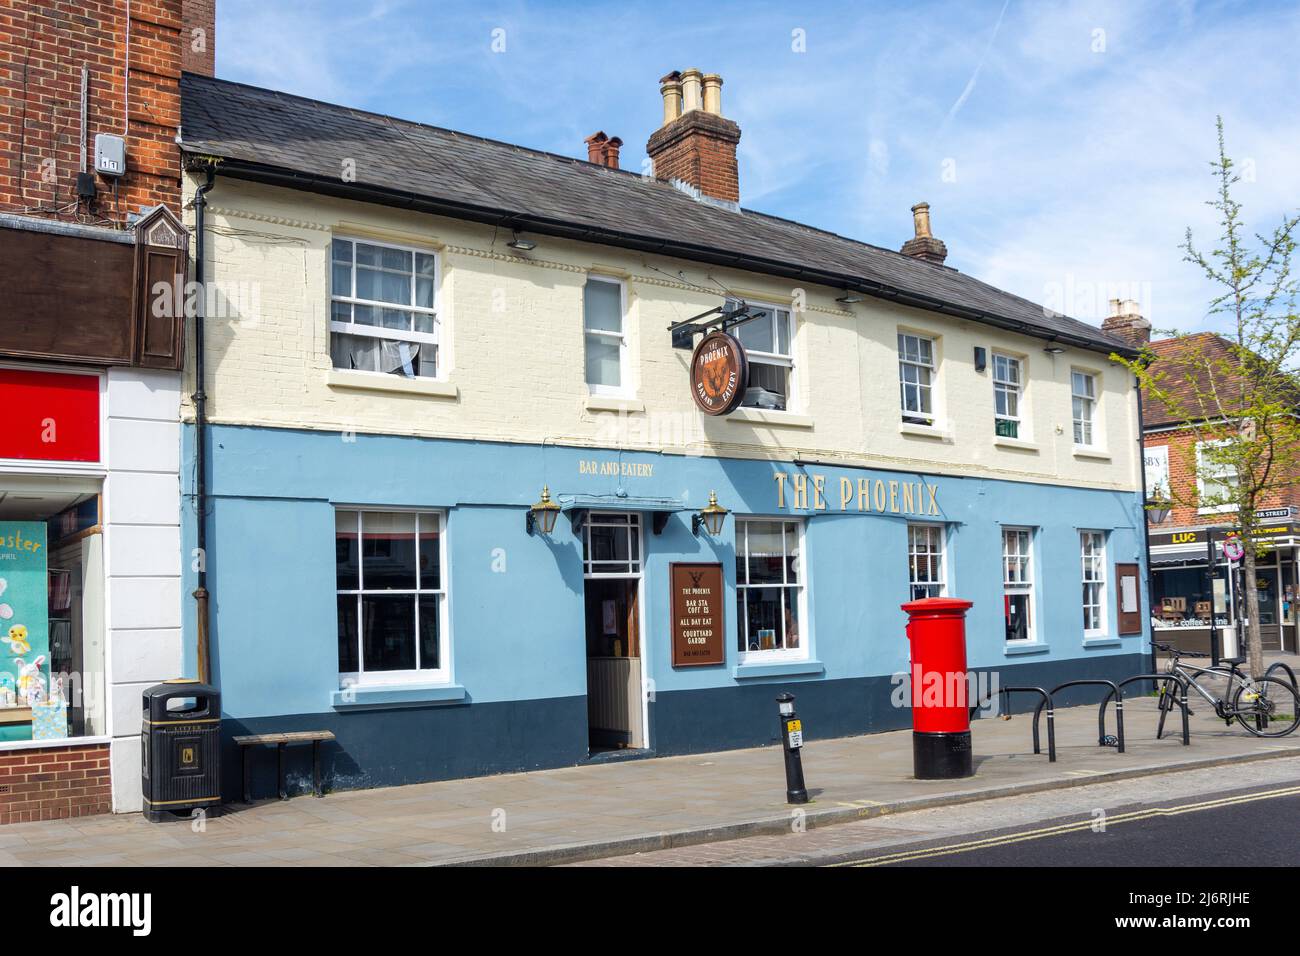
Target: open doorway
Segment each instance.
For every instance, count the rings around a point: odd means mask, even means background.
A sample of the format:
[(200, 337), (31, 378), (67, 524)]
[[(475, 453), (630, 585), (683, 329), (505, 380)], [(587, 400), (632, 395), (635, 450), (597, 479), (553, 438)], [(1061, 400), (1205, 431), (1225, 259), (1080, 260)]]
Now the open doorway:
[(592, 512), (583, 526), (589, 748), (592, 752), (645, 747), (642, 695), (641, 622), (641, 526), (639, 514)]

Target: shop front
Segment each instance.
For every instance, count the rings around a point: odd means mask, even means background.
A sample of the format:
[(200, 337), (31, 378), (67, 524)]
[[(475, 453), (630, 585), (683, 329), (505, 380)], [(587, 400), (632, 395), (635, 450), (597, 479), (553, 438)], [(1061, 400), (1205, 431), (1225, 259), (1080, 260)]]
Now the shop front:
[[(211, 626), (213, 681), (223, 689), (227, 766), (237, 766), (233, 734), (331, 729), (338, 744), (326, 757), (329, 787), (354, 788), (557, 766), (629, 754), (681, 754), (766, 744), (774, 738), (776, 693), (792, 691), (810, 732), (827, 737), (906, 727), (911, 716), (892, 695), (909, 660), (901, 605), (919, 592), (972, 599), (968, 629), (971, 665), (1009, 683), (1049, 684), (1079, 677), (1123, 677), (1142, 671), (1146, 638), (1140, 617), (1140, 506), (1135, 493), (780, 461), (375, 435), (215, 425), (208, 572), (216, 593)], [(273, 767), (255, 771), (254, 796), (274, 793)]]
[[(1244, 617), (1244, 587), (1255, 587), (1259, 600), (1261, 637), (1264, 651), (1297, 652), (1296, 596), (1300, 588), (1300, 529), (1291, 520), (1290, 508), (1269, 512), (1269, 525), (1259, 533), (1268, 546), (1258, 560), (1254, 580), (1247, 583), (1239, 565), (1230, 565), (1223, 554), (1222, 541), (1227, 528), (1192, 528), (1151, 535), (1152, 587), (1152, 630), (1155, 638), (1194, 652), (1209, 653), (1211, 628), (1240, 624)], [(1209, 574), (1210, 534), (1213, 538), (1214, 572)]]

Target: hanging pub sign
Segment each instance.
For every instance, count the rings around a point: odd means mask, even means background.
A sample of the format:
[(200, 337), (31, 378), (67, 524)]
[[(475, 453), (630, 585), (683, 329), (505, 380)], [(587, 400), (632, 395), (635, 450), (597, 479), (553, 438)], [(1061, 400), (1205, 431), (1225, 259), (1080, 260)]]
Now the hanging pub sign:
[(670, 567), (672, 628), (672, 665), (676, 667), (725, 664), (723, 604), (725, 596), (721, 563), (672, 563)]
[(715, 330), (705, 335), (692, 353), (690, 368), (691, 391), (696, 404), (703, 413), (715, 416), (728, 414), (741, 404), (748, 377), (748, 363), (744, 348), (734, 336), (722, 331)]

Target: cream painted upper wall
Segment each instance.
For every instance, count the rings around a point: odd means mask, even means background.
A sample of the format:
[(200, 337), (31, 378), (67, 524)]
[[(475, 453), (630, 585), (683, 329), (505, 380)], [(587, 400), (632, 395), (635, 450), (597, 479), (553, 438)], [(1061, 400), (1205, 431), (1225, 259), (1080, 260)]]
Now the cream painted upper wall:
[[(837, 289), (805, 286), (806, 307), (795, 315), (794, 359), (797, 406), (787, 413), (743, 409), (721, 419), (697, 412), (687, 385), (688, 352), (671, 348), (667, 326), (720, 304), (721, 284), (751, 300), (790, 305), (798, 294), (794, 284), (766, 276), (538, 235), (536, 250), (520, 254), (505, 246), (510, 236), (476, 224), (217, 177), (208, 198), (209, 300), (206, 340), (211, 422), (656, 450), (692, 454), (809, 460), (1121, 489), (1138, 488), (1136, 405), (1131, 376), (1100, 353), (1071, 349), (1055, 357), (1043, 351), (1044, 341), (870, 298), (846, 307), (836, 303)], [(409, 385), (395, 376), (333, 371), (328, 347), (329, 243), (335, 233), (426, 246), (439, 250), (440, 282), (436, 303), (442, 326), (442, 383)], [(625, 278), (632, 395), (626, 402), (591, 396), (584, 380), (583, 287), (589, 270)], [(901, 424), (896, 336), (900, 329), (925, 332), (938, 338), (935, 435), (914, 434)], [(1026, 365), (1020, 442), (995, 439), (991, 352), (1019, 355)], [(1097, 449), (1083, 454), (1072, 447), (1071, 368), (1097, 372), (1100, 389)], [(980, 374), (973, 369), (973, 347), (990, 349), (990, 367)], [(187, 396), (193, 389), (192, 366), (187, 366)]]

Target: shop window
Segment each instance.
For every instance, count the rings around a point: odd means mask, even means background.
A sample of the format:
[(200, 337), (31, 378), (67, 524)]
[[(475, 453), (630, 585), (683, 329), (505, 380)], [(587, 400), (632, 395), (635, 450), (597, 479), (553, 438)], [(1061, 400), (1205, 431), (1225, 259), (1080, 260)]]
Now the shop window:
[(1076, 446), (1086, 447), (1095, 445), (1096, 376), (1089, 373), (1073, 370), (1071, 376), (1072, 413), (1073, 423), (1073, 441)]
[(1020, 411), (1023, 384), (1020, 359), (1000, 354), (994, 353), (992, 357), (993, 379), (995, 398), (995, 434), (1000, 437), (1018, 438), (1021, 420)]
[(1034, 573), (1032, 561), (1033, 531), (1026, 528), (1004, 528), (1002, 537), (1003, 543), (1003, 574), (1005, 638), (1008, 643), (1029, 642), (1036, 640), (1034, 613)]
[(628, 387), (624, 292), (623, 284), (616, 280), (589, 275), (584, 290), (585, 379), (593, 394), (622, 394)]
[(741, 660), (807, 656), (807, 648), (803, 633), (803, 597), (806, 571), (803, 561), (803, 527), (801, 522), (759, 519), (737, 520), (736, 533), (737, 570), (737, 620)]
[(589, 577), (610, 576), (625, 576), (639, 574), (641, 570), (641, 526), (639, 513), (591, 512), (583, 524), (583, 551), (584, 573)]
[(943, 596), (945, 592), (944, 528), (940, 525), (926, 524), (909, 524), (908, 529), (908, 551), (910, 594), (912, 600)]
[[(744, 347), (749, 365), (749, 377), (741, 406), (775, 410), (787, 410), (792, 406), (794, 364), (792, 348), (792, 318), (790, 310), (772, 305), (746, 302), (751, 318), (730, 330)], [(725, 307), (731, 309), (738, 307), (739, 301), (727, 300)]]
[(1082, 575), (1082, 610), (1085, 636), (1095, 636), (1105, 631), (1105, 535), (1100, 531), (1081, 531), (1080, 535)]
[(1154, 629), (1199, 628), (1210, 628), (1212, 616), (1216, 626), (1226, 626), (1229, 622), (1227, 598), (1227, 572), (1223, 565), (1216, 567), (1212, 583), (1208, 583), (1204, 564), (1199, 567), (1156, 568), (1152, 574), (1152, 625)]
[(339, 669), (344, 682), (394, 682), (406, 679), (439, 680), (448, 678), (445, 590), (443, 516), (440, 512), (338, 510), (336, 514), (336, 573)]
[(339, 369), (384, 373), (408, 377), (434, 378), (440, 374), (439, 345), (440, 324), (436, 308), (437, 258), (431, 251), (338, 237), (331, 243), (330, 344), (333, 367)]
[(933, 339), (920, 335), (901, 332), (897, 335), (902, 416), (904, 422), (915, 424), (931, 425), (934, 421), (933, 397), (932, 393), (935, 373), (935, 344)]

